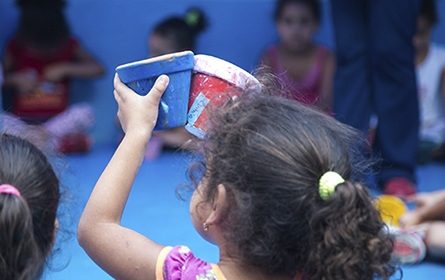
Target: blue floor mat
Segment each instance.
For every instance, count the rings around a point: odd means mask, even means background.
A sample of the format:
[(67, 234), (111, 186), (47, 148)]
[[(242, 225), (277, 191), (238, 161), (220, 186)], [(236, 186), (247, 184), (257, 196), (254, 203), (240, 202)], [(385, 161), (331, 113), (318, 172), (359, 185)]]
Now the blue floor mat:
[[(188, 203), (178, 199), (175, 194), (176, 187), (180, 184), (186, 182), (186, 168), (188, 164), (189, 156), (178, 152), (163, 152), (159, 158), (152, 162), (144, 162), (134, 185), (123, 216), (122, 224), (150, 238), (161, 245), (188, 245), (197, 256), (212, 263), (218, 263), (218, 248), (204, 241), (195, 231), (190, 220)], [(58, 279), (69, 280), (88, 279), (103, 280), (112, 278), (100, 269), (86, 254), (78, 244), (75, 234), (76, 229), (81, 213), (98, 178), (112, 156), (115, 147), (109, 146), (96, 146), (94, 150), (86, 155), (70, 156), (66, 158), (66, 166), (61, 172), (63, 183), (70, 193), (61, 209), (62, 225), (64, 232), (59, 234), (57, 243), (61, 250), (56, 251), (50, 269), (46, 274), (44, 279), (54, 280)], [(418, 185), (419, 191), (430, 191), (445, 187), (445, 164), (431, 164), (418, 168)], [(431, 261), (427, 261), (417, 265), (402, 267), (403, 279), (409, 280), (428, 279), (445, 279), (445, 264)]]

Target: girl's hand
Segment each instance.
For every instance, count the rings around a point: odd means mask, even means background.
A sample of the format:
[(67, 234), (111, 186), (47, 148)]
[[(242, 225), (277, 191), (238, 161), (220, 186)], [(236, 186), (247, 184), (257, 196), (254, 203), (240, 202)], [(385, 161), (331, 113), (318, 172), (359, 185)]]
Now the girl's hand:
[(120, 121), (123, 130), (127, 135), (129, 134), (136, 133), (145, 137), (149, 138), (157, 120), (158, 114), (158, 108), (161, 97), (168, 85), (169, 79), (167, 75), (161, 75), (156, 81), (153, 87), (147, 95), (143, 96), (136, 93), (122, 82), (116, 73), (114, 81), (114, 95), (119, 107), (118, 113), (117, 115)]
[(434, 192), (432, 193), (419, 193), (414, 195), (407, 198), (407, 202), (411, 203), (415, 203), (417, 211), (418, 210), (422, 208), (426, 208), (431, 206), (435, 204), (439, 201), (440, 201), (442, 196)]
[(398, 222), (401, 227), (406, 228), (416, 225), (417, 225), (423, 222), (423, 220), (419, 211), (414, 210), (412, 211), (407, 212), (400, 217)]

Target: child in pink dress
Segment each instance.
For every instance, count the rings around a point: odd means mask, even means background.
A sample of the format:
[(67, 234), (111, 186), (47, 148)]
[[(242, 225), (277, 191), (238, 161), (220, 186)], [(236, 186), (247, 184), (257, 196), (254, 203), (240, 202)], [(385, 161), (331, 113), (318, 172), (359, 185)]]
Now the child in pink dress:
[(194, 256), (186, 246), (165, 247), (121, 225), (120, 221), (130, 192), (139, 169), (143, 161), (144, 153), (155, 123), (160, 99), (169, 82), (168, 76), (161, 75), (147, 96), (140, 96), (130, 89), (116, 76), (114, 94), (119, 106), (118, 116), (126, 135), (96, 184), (80, 220), (77, 233), (79, 243), (93, 260), (115, 279), (175, 280), (179, 279), (196, 280), (265, 279), (288, 280), (307, 278), (312, 279), (388, 279), (395, 269), (390, 263), (391, 240), (366, 188), (356, 181), (361, 173), (353, 156), (352, 143), (357, 140), (357, 132), (322, 113), (279, 96), (283, 93), (261, 78), (262, 92), (254, 95), (249, 87), (239, 97), (230, 99), (217, 110), (213, 110), (205, 138), (197, 142), (199, 153), (190, 167), (191, 185), (195, 190), (190, 201), (190, 218), (195, 229), (205, 240), (219, 246), (220, 260), (217, 264), (211, 264)]
[(276, 7), (275, 18), (276, 27), (281, 39), (279, 43), (268, 46), (262, 56), (261, 60), (262, 64), (269, 66), (282, 84), (289, 91), (288, 97), (308, 105), (315, 106), (324, 111), (330, 112), (332, 108), (333, 82), (335, 67), (335, 57), (327, 47), (316, 44), (312, 41), (312, 37), (316, 32), (319, 26), (320, 18), (320, 9), (317, 0), (279, 0)]

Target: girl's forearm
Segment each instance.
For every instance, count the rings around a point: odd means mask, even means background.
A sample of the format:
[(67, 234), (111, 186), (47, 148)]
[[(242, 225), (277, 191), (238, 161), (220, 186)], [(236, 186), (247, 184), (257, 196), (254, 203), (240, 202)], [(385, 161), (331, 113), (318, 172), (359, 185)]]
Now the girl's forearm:
[(66, 72), (68, 77), (79, 78), (91, 78), (103, 75), (104, 71), (104, 70), (100, 64), (93, 62), (83, 62), (79, 63), (73, 62), (75, 63), (70, 63), (66, 65)]
[(123, 211), (136, 176), (142, 163), (149, 136), (135, 133), (125, 136), (106, 168), (100, 177), (91, 195), (82, 215), (80, 224), (85, 223), (115, 223), (119, 224), (122, 216)]

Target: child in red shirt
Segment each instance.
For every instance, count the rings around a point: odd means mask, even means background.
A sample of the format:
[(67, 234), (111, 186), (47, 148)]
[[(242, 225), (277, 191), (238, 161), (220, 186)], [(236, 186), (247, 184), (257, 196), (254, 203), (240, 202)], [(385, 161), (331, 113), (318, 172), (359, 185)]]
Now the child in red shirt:
[[(94, 114), (92, 108), (86, 104), (76, 105), (69, 107), (70, 94), (69, 87), (70, 78), (87, 78), (102, 75), (104, 71), (102, 67), (89, 53), (84, 50), (78, 40), (69, 34), (69, 28), (62, 11), (65, 2), (61, 0), (48, 0), (37, 3), (26, 0), (19, 0), (17, 3), (21, 10), (21, 16), (18, 31), (8, 43), (3, 61), (4, 71), (4, 90), (5, 100), (9, 100), (9, 106), (3, 106), (13, 114), (5, 117), (4, 124), (9, 133), (19, 133), (23, 123), (42, 126), (34, 130), (47, 135), (48, 141), (56, 146), (59, 151), (66, 152), (78, 152), (88, 150), (92, 143), (91, 138), (87, 133), (94, 121)], [(67, 143), (71, 143), (74, 137), (82, 143), (79, 147), (65, 147)]]

